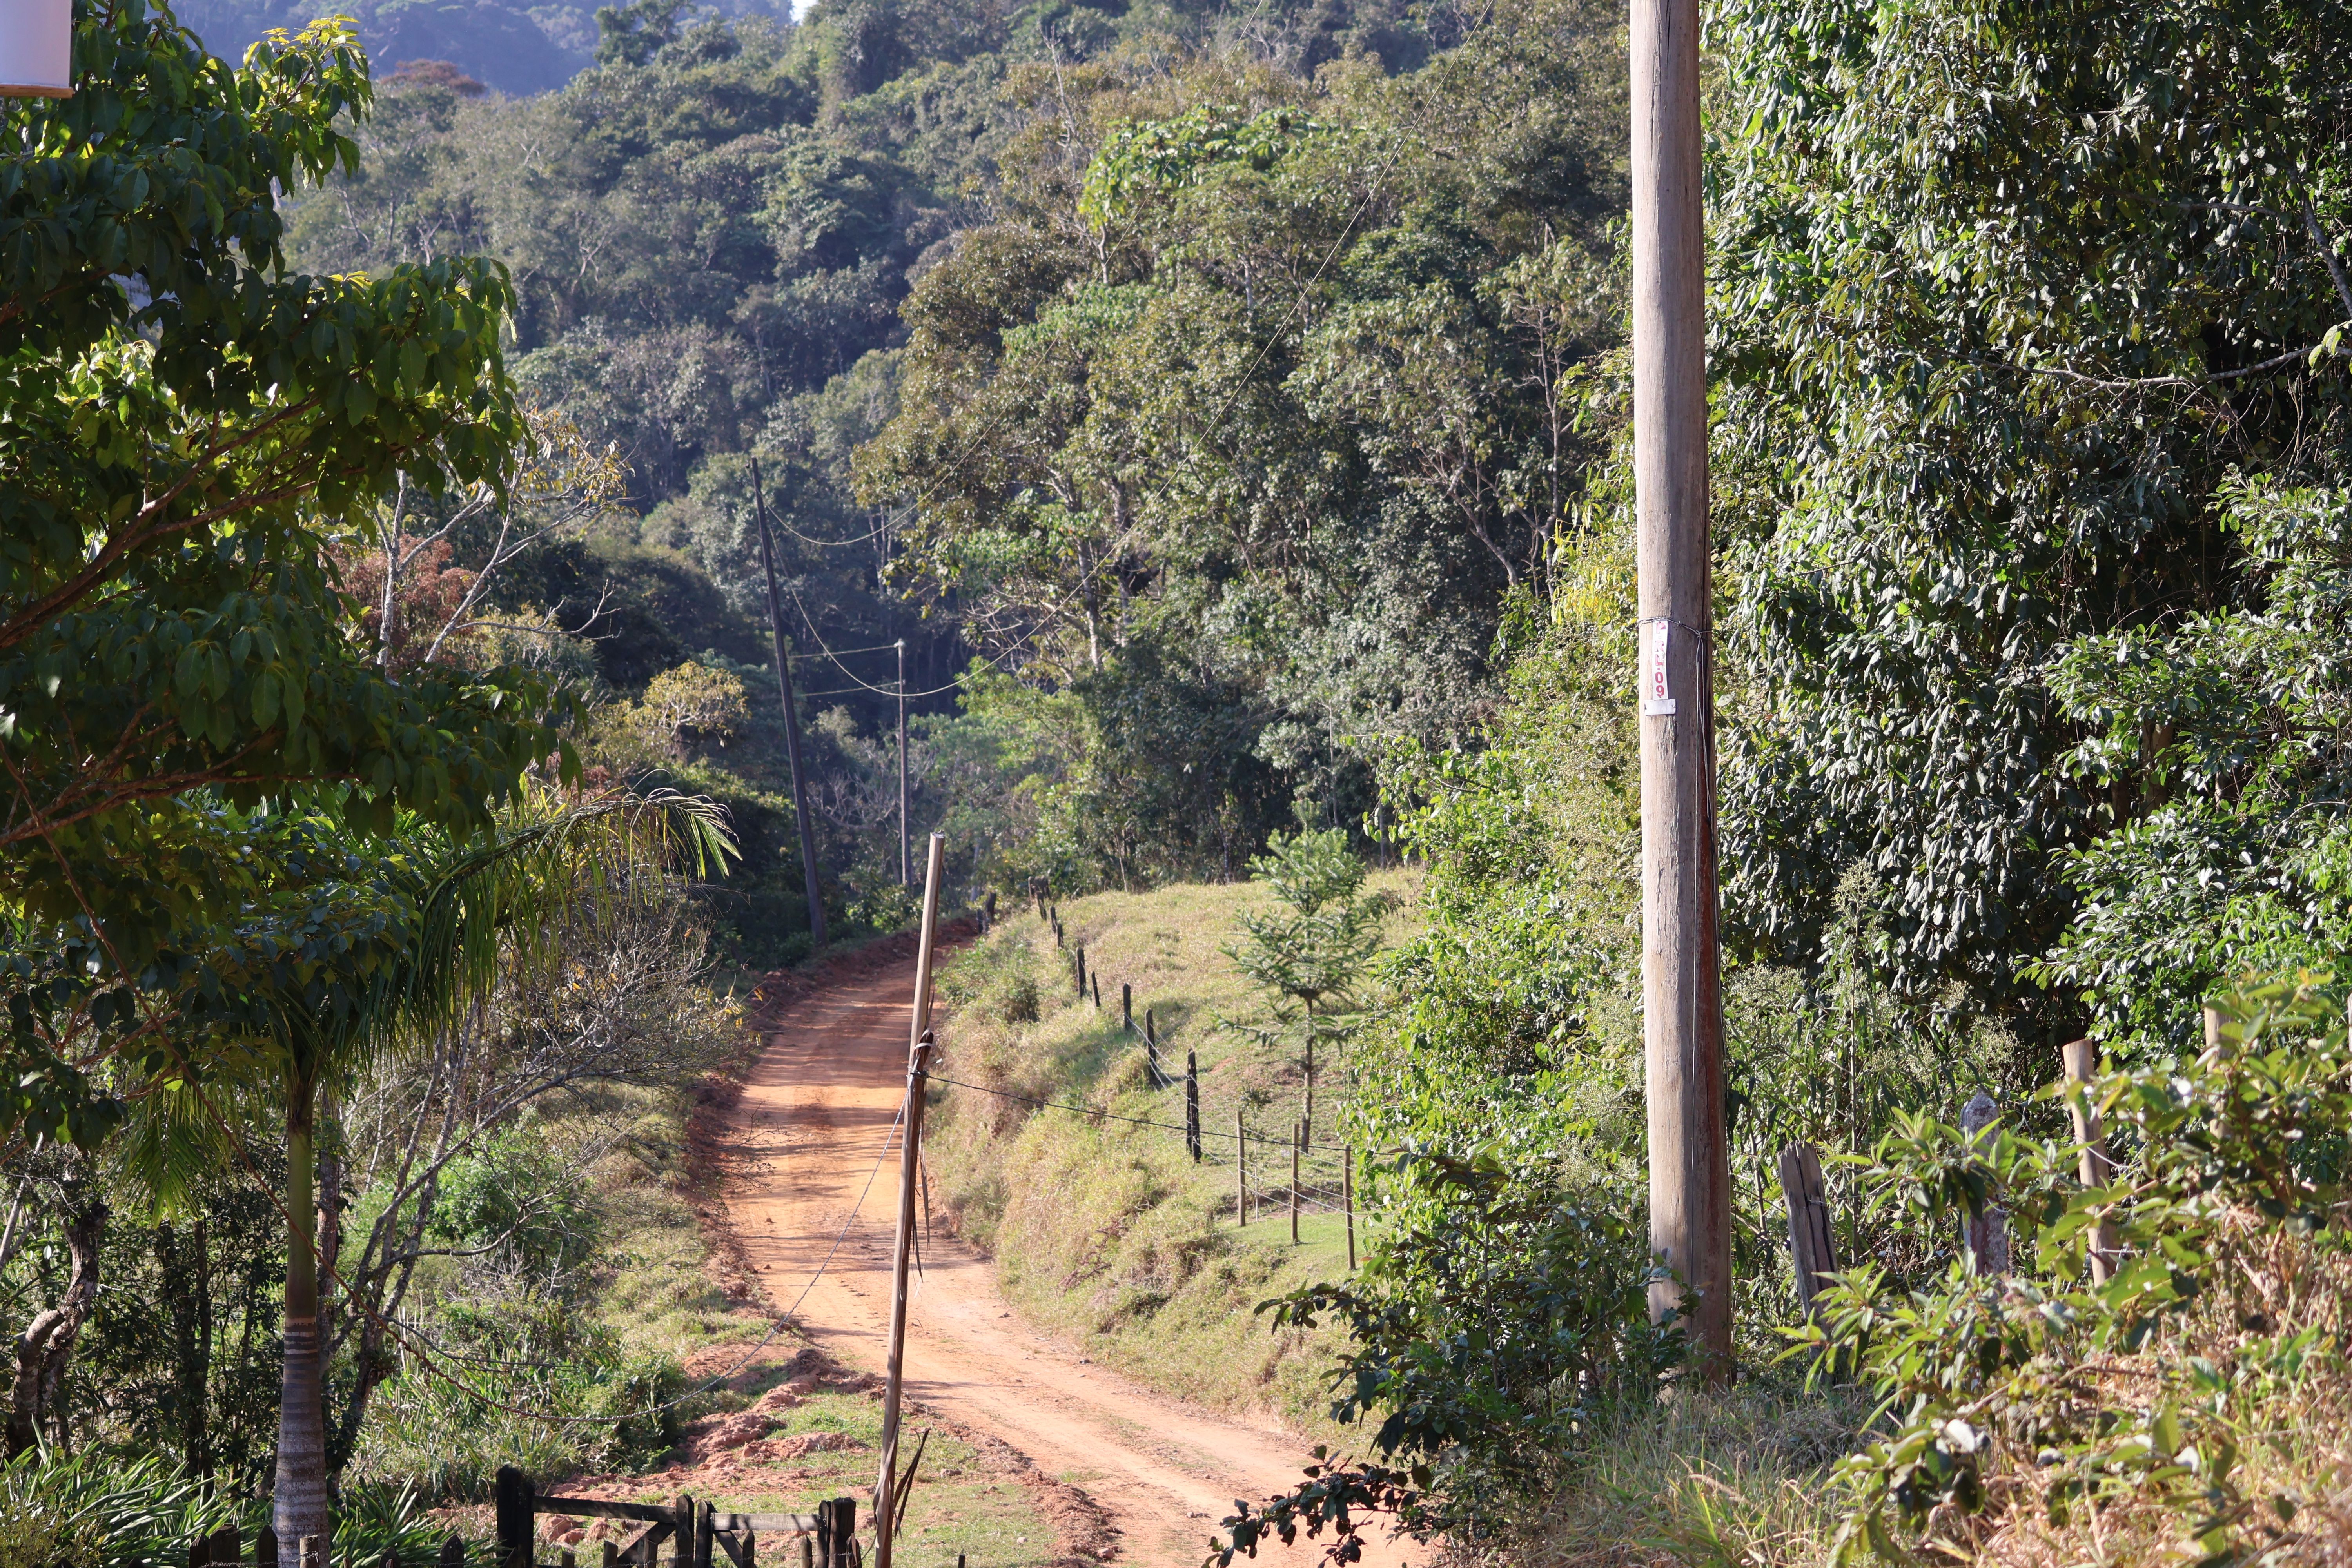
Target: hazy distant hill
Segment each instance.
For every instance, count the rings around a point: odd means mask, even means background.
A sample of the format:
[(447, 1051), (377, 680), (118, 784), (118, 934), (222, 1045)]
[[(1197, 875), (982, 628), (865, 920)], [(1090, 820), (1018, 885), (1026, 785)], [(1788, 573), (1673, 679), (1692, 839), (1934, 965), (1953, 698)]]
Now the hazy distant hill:
[[(234, 59), (271, 27), (299, 27), (318, 16), (341, 13), (354, 16), (379, 76), (409, 58), (454, 61), (467, 74), (508, 94), (528, 94), (559, 87), (593, 61), (596, 35), (594, 13), (600, 0), (554, 0), (529, 6), (515, 0), (179, 0), (173, 9), (216, 53)], [(783, 0), (734, 0), (709, 8), (731, 15), (783, 10)]]

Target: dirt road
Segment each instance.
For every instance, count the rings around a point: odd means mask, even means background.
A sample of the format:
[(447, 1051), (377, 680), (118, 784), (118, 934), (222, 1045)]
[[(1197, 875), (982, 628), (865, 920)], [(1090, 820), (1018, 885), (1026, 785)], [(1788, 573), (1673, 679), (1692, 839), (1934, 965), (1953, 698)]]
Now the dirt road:
[[(910, 1306), (906, 1388), (913, 1401), (1004, 1440), (1046, 1472), (1087, 1490), (1121, 1529), (1118, 1561), (1155, 1568), (1198, 1568), (1210, 1535), (1236, 1497), (1262, 1500), (1297, 1480), (1306, 1450), (1300, 1438), (1184, 1405), (1137, 1384), (1028, 1329), (998, 1293), (991, 1266), (969, 1247), (937, 1235), (926, 1248), (926, 1275)], [(882, 1159), (903, 1091), (912, 968), (836, 984), (801, 998), (776, 1018), (728, 1127), (730, 1218), (768, 1299), (789, 1309), (831, 1251), (831, 1260), (798, 1308), (798, 1321), (825, 1351), (856, 1368), (884, 1370), (898, 1161)], [(1282, 1568), (1310, 1568), (1321, 1552), (1305, 1542), (1259, 1557)], [(1403, 1555), (1386, 1542), (1366, 1553), (1370, 1568), (1403, 1568)]]

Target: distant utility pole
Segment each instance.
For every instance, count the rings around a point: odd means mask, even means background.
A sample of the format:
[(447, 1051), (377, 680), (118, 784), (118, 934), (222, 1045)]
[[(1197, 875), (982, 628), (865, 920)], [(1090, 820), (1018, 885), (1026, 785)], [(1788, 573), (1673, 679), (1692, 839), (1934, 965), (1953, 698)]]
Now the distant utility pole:
[(811, 929), (813, 952), (825, 946), (826, 935), (808, 789), (804, 772), (799, 723), (791, 677), (787, 647), (782, 625), (777, 578), (759, 463), (754, 458), (751, 468), (772, 646), (779, 683)]
[(907, 687), (905, 664), (906, 644), (901, 637), (895, 644), (898, 656), (898, 755), (902, 886), (911, 886), (911, 868), (908, 810), (908, 783), (906, 710)]
[[(1717, 928), (1703, 230), (1699, 102), (1699, 0), (1632, 0), (1633, 300), (1643, 850), (1643, 1003), (1652, 1248), (1697, 1296), (1695, 1320), (1686, 1325), (1696, 1365), (1710, 1384), (1728, 1380), (1731, 1367), (1731, 1237)], [(1676, 1306), (1679, 1290), (1663, 1284), (1650, 1293), (1654, 1314)]]

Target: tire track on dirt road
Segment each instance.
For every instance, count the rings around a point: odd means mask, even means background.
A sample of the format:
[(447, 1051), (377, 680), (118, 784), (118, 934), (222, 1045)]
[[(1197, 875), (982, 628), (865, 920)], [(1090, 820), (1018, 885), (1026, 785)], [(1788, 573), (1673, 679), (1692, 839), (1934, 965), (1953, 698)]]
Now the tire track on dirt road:
[[(1198, 1568), (1210, 1536), (1236, 1497), (1260, 1501), (1298, 1479), (1307, 1444), (1301, 1437), (1180, 1403), (1092, 1363), (1024, 1325), (998, 1292), (992, 1265), (967, 1243), (936, 1233), (924, 1247), (925, 1274), (910, 1302), (905, 1387), (911, 1401), (1003, 1440), (1044, 1470), (1086, 1490), (1122, 1531), (1117, 1560), (1148, 1568)], [(797, 1313), (797, 1323), (823, 1349), (846, 1364), (878, 1373), (884, 1368), (897, 1191), (895, 1159), (866, 1186), (889, 1138), (903, 1093), (913, 964), (831, 983), (791, 1003), (765, 1025), (763, 1048), (725, 1120), (725, 1197), (733, 1231), (764, 1294), (787, 1305), (824, 1260), (854, 1208), (857, 1217)], [(1258, 1561), (1286, 1568), (1313, 1568), (1325, 1543), (1262, 1549)], [(1405, 1568), (1396, 1543), (1367, 1542), (1367, 1568)]]

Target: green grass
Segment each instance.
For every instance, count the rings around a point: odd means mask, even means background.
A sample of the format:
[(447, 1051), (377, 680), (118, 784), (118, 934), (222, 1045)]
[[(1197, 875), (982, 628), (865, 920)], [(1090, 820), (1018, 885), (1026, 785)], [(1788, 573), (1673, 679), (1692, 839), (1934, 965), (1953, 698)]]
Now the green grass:
[[(1235, 1228), (1235, 1112), (1257, 1138), (1249, 1153), (1251, 1188), (1287, 1192), (1289, 1129), (1300, 1113), (1304, 1085), (1294, 1046), (1221, 1025), (1263, 1022), (1265, 1005), (1220, 949), (1236, 938), (1235, 915), (1268, 897), (1254, 885), (1192, 886), (1069, 900), (1059, 906), (1068, 947), (1061, 952), (1033, 910), (1009, 910), (992, 936), (960, 955), (942, 974), (944, 1075), (1011, 1095), (1075, 1103), (1167, 1126), (1137, 1128), (946, 1087), (935, 1103), (930, 1160), (960, 1229), (994, 1252), (1003, 1288), (1025, 1316), (1139, 1380), (1217, 1408), (1265, 1410), (1327, 1435), (1328, 1350), (1316, 1335), (1271, 1331), (1259, 1302), (1347, 1268), (1344, 1223), (1338, 1214), (1307, 1214), (1294, 1247), (1283, 1198)], [(1188, 1049), (1199, 1058), (1205, 1159), (1196, 1166), (1184, 1153), (1182, 1088), (1149, 1089), (1141, 1034), (1150, 1009), (1166, 1064), (1181, 1079)], [(1349, 1087), (1346, 1058), (1318, 1066), (1314, 1138), (1336, 1142)], [(1318, 1149), (1305, 1162), (1302, 1182), (1338, 1192), (1342, 1156)], [(1101, 1008), (1076, 994), (1071, 960), (1080, 943), (1102, 988)], [(1133, 986), (1136, 1033), (1121, 1028), (1119, 984)], [(1405, 874), (1376, 875), (1373, 886), (1409, 894)], [(1038, 1016), (1024, 1018), (1032, 985)], [(1391, 921), (1392, 942), (1411, 917)]]

